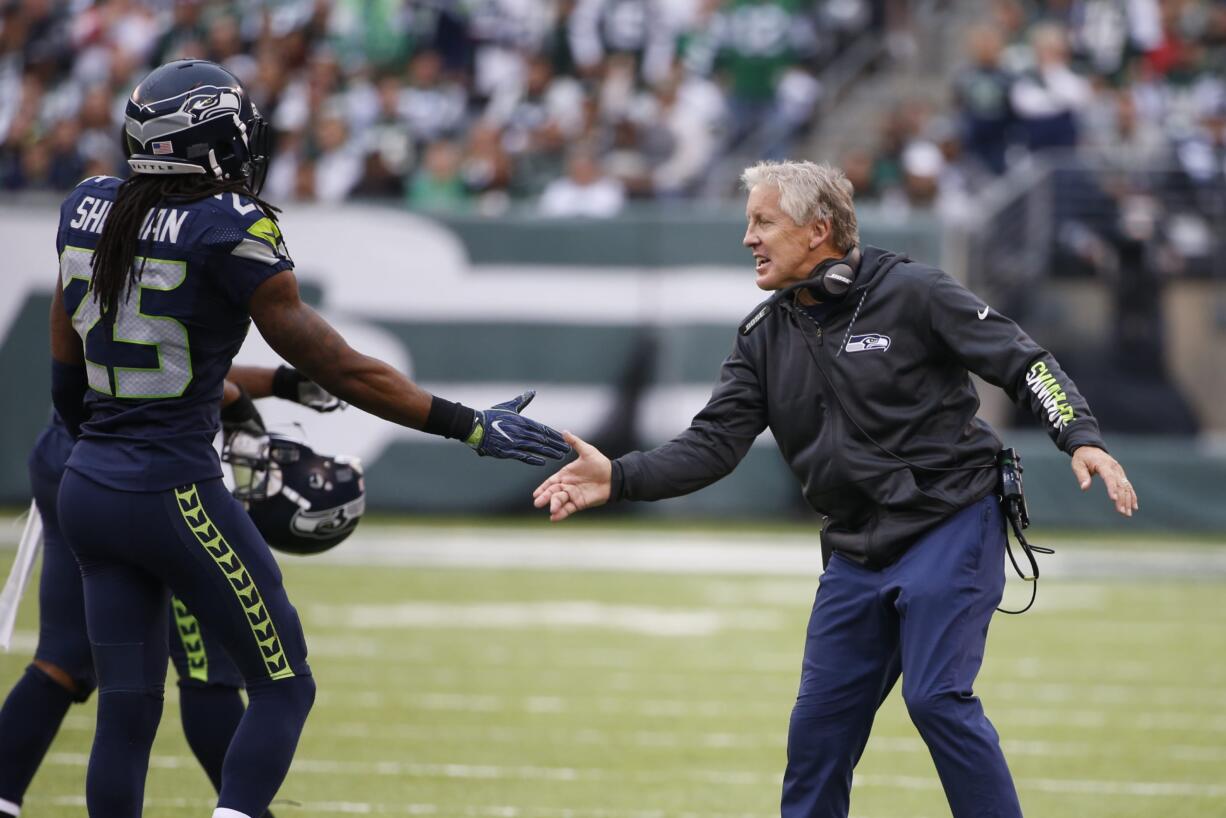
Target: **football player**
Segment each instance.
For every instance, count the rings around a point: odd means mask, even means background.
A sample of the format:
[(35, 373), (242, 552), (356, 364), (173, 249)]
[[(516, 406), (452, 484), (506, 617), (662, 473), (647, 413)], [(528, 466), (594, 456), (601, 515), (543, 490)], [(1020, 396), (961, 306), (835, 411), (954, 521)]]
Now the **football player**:
[[(18, 816), (24, 796), (71, 704), (86, 701), (97, 685), (87, 632), (80, 570), (63, 539), (57, 519), (57, 493), (73, 441), (59, 415), (55, 413), (37, 440), (27, 462), (37, 510), (42, 518), (44, 545), (39, 591), (39, 640), (33, 659), (0, 708), (0, 816)], [(245, 708), (241, 696), (242, 678), (234, 664), (214, 640), (206, 638), (198, 621), (179, 599), (171, 599), (169, 654), (179, 676), (181, 721), (187, 742), (215, 788), (219, 789), (223, 758)], [(233, 366), (225, 382), (221, 419), (227, 434), (263, 432), (263, 423), (251, 399), (277, 395), (325, 413), (340, 408), (342, 403), (290, 367), (266, 368)]]
[(169, 592), (173, 592), (223, 646), (243, 676), (249, 702), (225, 757), (215, 818), (250, 818), (264, 813), (287, 773), (315, 693), (301, 626), (266, 542), (224, 485), (213, 441), (223, 377), (252, 320), (275, 352), (333, 395), (392, 422), (465, 442), (479, 454), (539, 464), (569, 451), (558, 432), (520, 415), (533, 393), (480, 412), (433, 396), (384, 363), (357, 352), (302, 299), (272, 206), (257, 197), (268, 159), (266, 125), (237, 78), (213, 62), (183, 60), (161, 65), (139, 83), (126, 106), (125, 136), (131, 179), (92, 178), (79, 185), (62, 205), (59, 235), (60, 279), (51, 312), (53, 402), (76, 439), (58, 496), (60, 529), (81, 566), (88, 626), (99, 685), (98, 722), (87, 775), (86, 798), (90, 815), (117, 818), (140, 816), (148, 757), (161, 713)]

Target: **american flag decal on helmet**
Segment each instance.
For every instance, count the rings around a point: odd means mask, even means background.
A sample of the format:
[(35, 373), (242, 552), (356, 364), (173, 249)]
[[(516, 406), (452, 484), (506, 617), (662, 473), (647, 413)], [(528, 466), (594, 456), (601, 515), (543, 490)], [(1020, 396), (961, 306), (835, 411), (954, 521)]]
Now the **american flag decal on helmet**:
[(151, 144), (151, 150), (154, 155), (165, 155), (173, 153), (173, 143), (170, 141), (153, 141)]

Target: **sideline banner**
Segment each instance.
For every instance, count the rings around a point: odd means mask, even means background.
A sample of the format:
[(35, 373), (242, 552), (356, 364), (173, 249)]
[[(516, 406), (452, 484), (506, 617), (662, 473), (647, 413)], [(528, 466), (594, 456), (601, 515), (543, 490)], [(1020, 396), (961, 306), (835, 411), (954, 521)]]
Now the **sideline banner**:
[[(358, 348), (408, 373), (429, 391), (482, 408), (534, 387), (533, 417), (586, 438), (611, 455), (655, 445), (683, 430), (705, 403), (740, 323), (764, 297), (753, 284), (752, 260), (741, 244), (744, 216), (731, 212), (630, 216), (609, 222), (545, 220), (521, 217), (496, 220), (456, 219), (449, 225), (391, 207), (348, 205), (341, 208), (293, 204), (280, 220), (305, 296)], [(281, 401), (265, 400), (259, 408), (272, 429), (303, 438), (320, 452), (359, 456), (366, 465), (370, 508), (432, 514), (532, 513), (529, 491), (550, 471), (477, 458), (457, 444), (390, 424), (355, 409), (324, 415)], [(24, 458), (48, 415), (47, 313), (58, 276), (53, 250), (58, 203), (0, 200), (0, 246), (4, 247), (5, 286), (0, 289), (0, 392), (0, 503), (18, 504), (30, 497)], [(1111, 438), (1126, 463), (1144, 498), (1155, 497), (1129, 527), (1226, 530), (1226, 506), (1205, 500), (1210, 487), (1226, 484), (1226, 461), (1191, 439), (1176, 444), (1118, 440)], [(767, 432), (731, 476), (696, 494), (664, 503), (626, 505), (602, 513), (715, 517), (813, 518)], [(1028, 490), (1051, 495), (1034, 501), (1037, 524), (1111, 527), (1119, 524), (1104, 501), (1076, 496), (1065, 457), (1045, 440), (1007, 433), (1026, 458)], [(862, 218), (863, 238), (930, 261), (932, 225), (872, 223)], [(280, 362), (254, 331), (236, 361), (259, 366)], [(997, 425), (1008, 410), (1003, 394), (989, 388), (980, 413)]]

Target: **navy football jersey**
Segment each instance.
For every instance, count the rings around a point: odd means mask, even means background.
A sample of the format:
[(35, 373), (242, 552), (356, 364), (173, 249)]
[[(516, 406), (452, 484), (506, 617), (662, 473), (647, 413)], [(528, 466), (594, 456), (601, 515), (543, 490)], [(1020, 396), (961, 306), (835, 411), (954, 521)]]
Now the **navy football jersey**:
[(223, 381), (249, 327), (248, 301), (256, 288), (275, 273), (293, 267), (276, 224), (250, 198), (230, 192), (186, 204), (168, 202), (150, 211), (141, 226), (136, 264), (144, 269), (128, 296), (105, 320), (90, 289), (93, 254), (121, 181), (113, 177), (95, 177), (82, 182), (62, 204), (57, 239), (64, 304), (83, 343), (89, 389), (84, 400), (89, 414), (67, 466), (104, 485), (124, 490), (155, 491), (221, 476), (220, 464), (212, 442), (218, 430)]

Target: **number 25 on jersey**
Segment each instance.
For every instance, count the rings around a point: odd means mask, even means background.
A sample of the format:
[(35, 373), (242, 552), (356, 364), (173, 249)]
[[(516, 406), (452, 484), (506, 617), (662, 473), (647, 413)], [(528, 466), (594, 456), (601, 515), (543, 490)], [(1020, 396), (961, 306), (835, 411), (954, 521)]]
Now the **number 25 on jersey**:
[[(108, 334), (99, 324), (102, 318), (99, 305), (91, 289), (93, 250), (68, 245), (60, 257), (60, 284), (65, 291), (74, 280), (85, 281), (86, 290), (71, 317), (72, 324), (85, 345), (88, 382), (92, 390), (119, 398), (140, 399), (159, 399), (180, 397), (192, 382), (192, 369), (187, 328), (174, 318), (149, 314), (142, 310), (142, 301), (147, 291), (171, 291), (180, 286), (186, 278), (186, 262), (136, 257), (133, 263), (142, 270), (136, 292), (118, 302), (112, 331)], [(120, 345), (151, 347), (156, 354), (157, 367), (119, 366)], [(100, 360), (90, 360), (91, 350)]]

